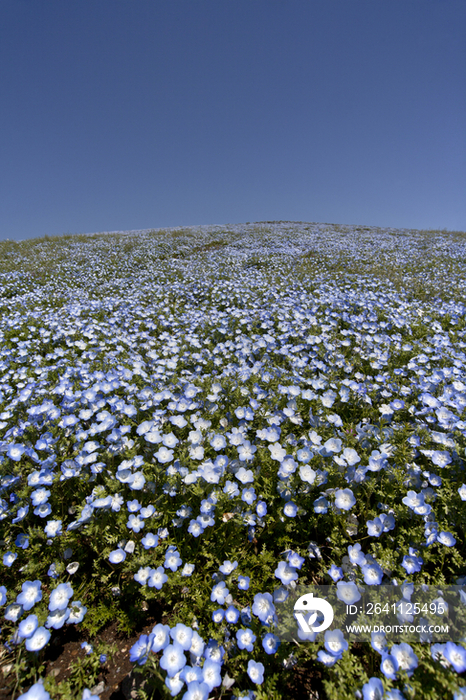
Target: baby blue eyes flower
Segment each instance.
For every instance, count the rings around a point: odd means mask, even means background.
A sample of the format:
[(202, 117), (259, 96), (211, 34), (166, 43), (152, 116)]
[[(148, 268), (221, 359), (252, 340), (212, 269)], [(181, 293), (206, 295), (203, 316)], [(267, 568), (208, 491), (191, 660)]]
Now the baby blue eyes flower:
[(148, 635), (142, 635), (139, 639), (133, 646), (130, 650), (130, 660), (132, 663), (136, 662), (140, 665), (142, 665), (147, 661), (149, 653), (150, 653), (154, 639), (154, 634), (152, 633)]
[(54, 589), (50, 595), (49, 604), (48, 608), (52, 612), (56, 610), (64, 610), (68, 605), (69, 600), (73, 594), (73, 590), (69, 583), (61, 583)]
[(297, 580), (298, 576), (294, 568), (290, 567), (285, 561), (280, 561), (274, 573), (275, 576), (280, 579), (283, 585), (286, 585), (292, 581)]
[(241, 590), (248, 590), (249, 588), (250, 581), (250, 577), (238, 575), (238, 588)]
[[(165, 582), (169, 579), (162, 566), (160, 566), (156, 569), (150, 569), (147, 577), (146, 581), (149, 587), (154, 587), (158, 590), (160, 590)], [(140, 575), (144, 579), (145, 573)], [(142, 579), (138, 582), (142, 583)]]
[(336, 654), (330, 653), (324, 650), (320, 650), (317, 655), (317, 659), (322, 663), (328, 667), (335, 665), (337, 661), (339, 661), (341, 657), (341, 654)]
[(353, 493), (350, 489), (346, 488), (347, 489), (338, 489), (335, 493), (335, 506), (343, 510), (349, 510), (356, 504), (356, 499)]
[(456, 540), (452, 534), (448, 532), (442, 531), (437, 536), (437, 541), (446, 546), (451, 547), (455, 545), (456, 544)]
[(248, 488), (242, 490), (242, 495), (241, 497), (243, 501), (249, 505), (253, 505), (252, 504), (256, 499), (256, 493), (254, 488)]
[(176, 642), (165, 647), (163, 654), (160, 660), (159, 664), (167, 673), (170, 678), (176, 675), (186, 664), (186, 658), (184, 654), (184, 651), (181, 645)]
[(378, 516), (371, 521), (370, 519), (366, 524), (367, 526), (368, 535), (378, 537), (382, 534), (384, 528), (381, 520)]
[(0, 586), (0, 607), (4, 605), (7, 599), (7, 590), (5, 586)]
[(305, 560), (305, 558), (300, 556), (297, 552), (291, 551), (288, 554), (287, 558), (288, 562), (292, 567), (297, 569), (301, 569), (303, 564)]
[(221, 664), (217, 662), (212, 659), (206, 659), (203, 666), (202, 670), (203, 676), (203, 684), (207, 685), (209, 692), (210, 692), (221, 684)]
[(248, 662), (247, 672), (252, 682), (256, 684), (262, 684), (264, 679), (264, 665), (258, 661), (257, 664), (254, 660), (250, 659)]
[(54, 537), (61, 534), (62, 530), (62, 520), (51, 520), (47, 522), (44, 531), (48, 537)]
[(275, 608), (272, 595), (269, 593), (259, 593), (254, 596), (254, 602), (252, 608), (252, 613), (259, 618), (261, 622), (266, 623), (268, 622), (269, 618), (273, 618), (275, 614)]
[(139, 516), (133, 514), (129, 516), (127, 523), (127, 528), (137, 533), (144, 527), (144, 520), (139, 517)]
[(314, 512), (319, 514), (323, 514), (327, 513), (328, 509), (329, 503), (326, 497), (322, 496), (315, 500), (313, 504), (314, 508)]
[(334, 563), (327, 572), (334, 582), (336, 582), (343, 578), (343, 572), (341, 568), (336, 566)]
[(414, 670), (418, 665), (418, 658), (409, 644), (405, 643), (395, 644), (391, 647), (390, 653), (397, 661), (399, 669), (406, 671), (408, 676), (411, 676)]
[(122, 562), (126, 559), (126, 554), (124, 550), (120, 548), (117, 549), (112, 551), (109, 555), (109, 561), (113, 564), (118, 564)]
[(212, 619), (214, 623), (219, 624), (223, 621), (225, 615), (224, 610), (220, 608), (212, 613)]
[(253, 649), (253, 645), (256, 639), (256, 637), (251, 629), (242, 629), (237, 630), (236, 635), (237, 643), (240, 650), (246, 649), (250, 653)]
[(422, 568), (423, 560), (422, 558), (411, 555), (405, 555), (401, 565), (404, 567), (408, 574), (418, 573)]
[(153, 547), (157, 547), (159, 539), (157, 535), (155, 535), (152, 533), (148, 533), (142, 538), (141, 542), (143, 546), (146, 550)]
[(18, 632), (20, 637), (24, 639), (30, 638), (34, 633), (37, 629), (39, 625), (37, 615), (31, 614), (25, 619), (21, 621), (18, 627)]
[(39, 488), (32, 492), (31, 496), (31, 500), (34, 506), (38, 506), (46, 502), (50, 495), (50, 491), (44, 488)]
[(325, 641), (325, 647), (328, 652), (335, 655), (339, 655), (344, 651), (348, 649), (348, 642), (344, 638), (342, 631), (338, 629), (331, 631), (327, 630), (324, 637)]
[(156, 653), (165, 648), (170, 642), (170, 630), (169, 626), (159, 623), (151, 630), (154, 636), (151, 650)]
[(33, 582), (27, 581), (22, 584), (22, 592), (17, 596), (16, 603), (22, 606), (25, 611), (29, 610), (38, 602), (42, 600), (41, 583), (39, 580)]
[(3, 555), (3, 564), (8, 567), (12, 567), (11, 566), (18, 556), (17, 553), (8, 552)]
[(191, 646), (193, 632), (192, 628), (188, 627), (182, 623), (178, 623), (175, 627), (170, 630), (170, 636), (174, 642), (179, 644), (183, 650), (188, 651)]
[(7, 456), (11, 459), (15, 461), (19, 461), (24, 453), (26, 449), (23, 445), (17, 444), (13, 444), (8, 447), (7, 454)]
[(261, 518), (265, 516), (267, 513), (267, 505), (265, 501), (259, 501), (256, 505), (256, 511), (257, 515)]
[(203, 674), (201, 670), (201, 676), (199, 680), (193, 680), (187, 683), (187, 690), (183, 696), (182, 700), (208, 700), (208, 697), (211, 690), (210, 686), (205, 682), (203, 680)]
[(196, 520), (191, 520), (189, 525), (188, 528), (188, 532), (194, 536), (195, 537), (197, 537), (201, 535), (204, 531), (204, 529), (200, 523)]
[(466, 484), (462, 484), (461, 487), (458, 488), (458, 492), (460, 496), (462, 501), (466, 501)]
[(228, 560), (225, 560), (221, 566), (219, 567), (219, 571), (225, 575), (227, 575), (231, 573), (236, 569), (238, 565), (237, 561), (233, 562), (233, 563)]
[(211, 598), (210, 598), (212, 602), (217, 602), (221, 605), (223, 605), (227, 596), (229, 595), (229, 591), (226, 587), (225, 581), (221, 581), (213, 587), (211, 594)]
[(351, 563), (360, 565), (361, 567), (365, 561), (365, 556), (361, 550), (361, 546), (358, 542), (355, 546), (348, 545), (348, 553)]
[(288, 501), (283, 508), (283, 510), (284, 514), (288, 517), (294, 518), (296, 516), (298, 508), (297, 507), (292, 501)]
[(182, 562), (181, 557), (180, 559), (179, 552), (175, 549), (169, 550), (168, 549), (166, 553), (164, 567), (169, 569), (173, 572), (177, 571), (177, 569), (181, 566)]
[(264, 637), (262, 641), (262, 645), (264, 650), (268, 655), (275, 654), (281, 644), (280, 640), (277, 636), (272, 633), (267, 633)]
[(346, 604), (351, 604), (355, 603), (361, 599), (361, 595), (358, 589), (356, 584), (353, 582), (349, 582), (337, 581), (337, 592), (336, 594), (338, 599)]
[(443, 654), (446, 660), (453, 666), (457, 674), (463, 673), (466, 669), (466, 650), (463, 646), (455, 644), (451, 642), (447, 642), (444, 650)]
[(25, 646), (28, 651), (39, 651), (47, 644), (50, 639), (51, 633), (44, 627), (38, 627), (30, 638), (26, 639)]
[(390, 654), (384, 653), (383, 652), (380, 668), (385, 677), (391, 680), (396, 680), (397, 676), (397, 672), (399, 664), (395, 657)]
[(362, 694), (363, 700), (382, 700), (385, 696), (384, 690), (382, 682), (379, 678), (371, 677), (368, 682), (364, 684), (362, 690)]
[(181, 572), (181, 575), (187, 577), (191, 576), (195, 569), (195, 565), (193, 564), (185, 564)]
[(362, 566), (361, 571), (363, 575), (365, 583), (369, 585), (378, 585), (381, 583), (383, 576), (383, 571), (380, 566), (376, 563), (371, 563)]
[(15, 541), (15, 545), (19, 547), (24, 549), (28, 548), (29, 544), (29, 538), (24, 534), (20, 534), (16, 537)]
[(232, 624), (236, 624), (240, 616), (240, 614), (239, 610), (232, 605), (230, 605), (225, 612), (225, 619), (227, 623)]
[(31, 686), (31, 687), (27, 692), (22, 694), (23, 695), (18, 696), (18, 700), (51, 700), (50, 694), (44, 689), (43, 684), (42, 678), (40, 681)]

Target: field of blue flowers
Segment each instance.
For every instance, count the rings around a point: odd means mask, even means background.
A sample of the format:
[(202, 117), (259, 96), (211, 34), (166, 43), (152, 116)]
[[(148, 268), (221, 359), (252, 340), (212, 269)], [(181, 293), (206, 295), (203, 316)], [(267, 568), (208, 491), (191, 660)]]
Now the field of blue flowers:
[[(466, 641), (395, 643), (376, 634), (370, 642), (348, 644), (340, 633), (283, 641), (278, 625), (280, 608), (298, 584), (400, 586), (407, 582), (440, 586), (465, 585), (466, 477), (465, 470), (466, 340), (466, 234), (285, 222), (264, 223), (60, 237), (0, 243), (0, 602), (1, 629), (0, 677), (10, 699), (95, 700), (97, 678), (111, 661), (112, 650), (100, 645), (101, 632), (112, 622), (130, 636), (154, 603), (163, 611), (158, 623), (127, 650), (136, 675), (151, 680), (139, 696), (194, 700), (225, 698), (346, 700), (466, 698)], [(81, 659), (65, 682), (46, 672), (49, 648), (72, 625), (86, 636)], [(298, 670), (306, 676), (307, 695), (294, 684)]]

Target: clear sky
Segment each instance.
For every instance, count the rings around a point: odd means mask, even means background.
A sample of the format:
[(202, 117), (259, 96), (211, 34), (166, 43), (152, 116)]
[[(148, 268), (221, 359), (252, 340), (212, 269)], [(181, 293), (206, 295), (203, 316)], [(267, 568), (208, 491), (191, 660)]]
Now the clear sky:
[(276, 220), (319, 222), (388, 227), (466, 230), (466, 8), (465, 0), (1, 0), (0, 15), (0, 238), (20, 239), (48, 235)]

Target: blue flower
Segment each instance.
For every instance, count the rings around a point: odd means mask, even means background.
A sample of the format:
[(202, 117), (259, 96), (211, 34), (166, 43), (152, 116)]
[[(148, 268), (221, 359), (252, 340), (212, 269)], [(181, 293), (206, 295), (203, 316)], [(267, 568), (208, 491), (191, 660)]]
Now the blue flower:
[(341, 655), (344, 651), (348, 649), (348, 642), (344, 638), (342, 631), (338, 629), (334, 630), (327, 630), (324, 637), (325, 641), (325, 647), (328, 652), (335, 655)]
[(245, 649), (250, 652), (253, 650), (253, 646), (256, 639), (256, 637), (250, 628), (245, 629), (244, 628), (237, 630), (236, 635), (237, 643), (240, 650)]
[(343, 570), (339, 567), (337, 567), (334, 563), (327, 572), (334, 582), (336, 582), (343, 578)]
[(411, 646), (405, 642), (398, 645), (393, 645), (390, 651), (391, 655), (395, 657), (398, 663), (399, 669), (406, 671), (408, 676), (411, 676), (414, 670), (418, 665), (418, 659)]
[(51, 700), (51, 697), (49, 693), (43, 686), (43, 679), (40, 679), (40, 681), (32, 685), (28, 691), (18, 696), (18, 700)]
[(207, 700), (210, 690), (209, 685), (204, 682), (198, 681), (192, 681), (187, 684), (187, 691), (183, 694), (182, 700)]
[(159, 623), (151, 630), (154, 635), (151, 650), (156, 653), (165, 648), (170, 642), (170, 626)]
[(448, 532), (442, 531), (437, 535), (437, 541), (446, 546), (451, 547), (455, 545), (456, 544), (456, 540), (452, 534)]
[(51, 633), (44, 627), (38, 627), (30, 638), (26, 639), (25, 646), (28, 651), (39, 651), (47, 644), (50, 639)]
[(49, 604), (49, 610), (52, 612), (56, 610), (64, 610), (68, 605), (69, 600), (73, 594), (73, 589), (69, 583), (61, 583), (54, 589), (50, 595)]
[(215, 610), (212, 614), (212, 619), (215, 624), (220, 624), (223, 620), (225, 615), (224, 610), (220, 608), (220, 609)]
[(130, 649), (130, 660), (132, 663), (136, 662), (140, 665), (142, 665), (147, 661), (149, 653), (152, 649), (152, 646), (155, 636), (152, 632), (148, 635), (142, 635), (137, 641)]
[(26, 534), (20, 534), (16, 537), (15, 541), (15, 545), (23, 549), (24, 549), (28, 548), (29, 544), (29, 539)]
[(294, 568), (290, 567), (285, 561), (280, 561), (277, 568), (275, 570), (274, 575), (281, 580), (282, 585), (286, 585), (292, 581), (297, 580), (298, 576)]
[(265, 516), (267, 513), (267, 505), (265, 501), (259, 501), (256, 505), (256, 511), (257, 515), (261, 518)]
[(383, 700), (384, 696), (384, 690), (382, 682), (379, 678), (373, 677), (369, 679), (368, 683), (364, 684), (362, 690), (363, 696), (363, 700)]
[(393, 655), (383, 652), (381, 661), (380, 668), (385, 677), (391, 680), (396, 680), (398, 667), (399, 665), (397, 659)]
[(368, 535), (371, 536), (379, 537), (382, 533), (384, 529), (383, 524), (380, 518), (376, 517), (374, 520), (370, 520), (366, 522), (367, 527)]
[(126, 559), (126, 553), (123, 549), (119, 548), (115, 550), (114, 550), (110, 553), (108, 558), (111, 563), (114, 564), (118, 564), (122, 562)]
[(462, 646), (453, 643), (449, 641), (446, 643), (444, 652), (443, 653), (445, 658), (454, 668), (457, 673), (463, 673), (466, 669), (466, 649)]
[(25, 619), (21, 621), (18, 627), (18, 633), (20, 637), (24, 639), (29, 638), (34, 634), (39, 625), (37, 615), (31, 614)]
[(173, 547), (167, 550), (165, 557), (164, 567), (169, 569), (173, 572), (177, 571), (177, 569), (181, 566), (182, 562), (178, 550)]
[(333, 654), (328, 652), (324, 650), (319, 650), (318, 655), (317, 653), (317, 658), (320, 662), (329, 667), (333, 666), (335, 663), (341, 659), (342, 654)]
[(158, 545), (159, 540), (158, 536), (153, 534), (154, 533), (148, 533), (142, 538), (141, 542), (143, 546), (146, 550), (150, 548), (155, 547)]
[(235, 606), (231, 605), (230, 605), (225, 612), (225, 620), (230, 624), (236, 624), (240, 616), (240, 612), (239, 611)]
[(225, 575), (227, 575), (231, 573), (236, 569), (238, 565), (237, 561), (233, 562), (233, 563), (228, 560), (225, 560), (221, 566), (219, 567), (219, 571)]
[(33, 582), (27, 581), (22, 584), (22, 592), (17, 596), (16, 603), (22, 605), (24, 610), (27, 611), (31, 609), (34, 605), (42, 599), (42, 593), (40, 589), (42, 585), (40, 581), (37, 580)]
[(284, 505), (283, 510), (284, 514), (288, 517), (294, 518), (296, 516), (298, 508), (297, 508), (296, 504), (291, 501), (289, 501)]
[(210, 693), (214, 687), (218, 687), (221, 683), (221, 664), (211, 659), (206, 659), (203, 666), (202, 670), (203, 674), (203, 681), (208, 687)]
[(159, 664), (167, 673), (171, 677), (175, 676), (186, 664), (186, 659), (183, 648), (181, 645), (176, 642), (165, 647), (163, 654), (160, 660)]
[(275, 607), (273, 603), (273, 596), (269, 593), (259, 593), (254, 596), (254, 600), (253, 604), (252, 609), (253, 614), (257, 616), (262, 623), (268, 623), (268, 621), (274, 617), (275, 613)]
[(262, 640), (262, 644), (264, 651), (268, 654), (275, 654), (281, 644), (280, 640), (277, 636), (272, 633), (267, 633)]
[(221, 605), (223, 605), (227, 596), (229, 595), (229, 591), (226, 587), (225, 581), (221, 581), (213, 587), (211, 594), (211, 598), (210, 598), (212, 602), (217, 602)]
[(365, 583), (369, 585), (378, 585), (381, 583), (383, 576), (383, 571), (381, 567), (376, 563), (369, 563), (371, 564), (366, 564), (361, 567), (361, 571), (363, 575)]
[(254, 660), (250, 659), (248, 662), (247, 672), (252, 682), (256, 684), (262, 684), (264, 679), (264, 665), (258, 661), (257, 664)]
[(186, 651), (190, 650), (191, 645), (193, 632), (192, 628), (188, 627), (182, 623), (178, 623), (175, 627), (170, 630), (170, 637), (177, 643)]
[(154, 587), (158, 590), (160, 590), (165, 582), (169, 579), (162, 566), (161, 565), (155, 569), (150, 569), (146, 581), (149, 587)]
[(238, 576), (238, 588), (241, 590), (247, 590), (249, 589), (250, 581), (250, 577), (239, 575)]
[(337, 592), (336, 594), (338, 599), (348, 605), (353, 604), (361, 599), (361, 595), (358, 589), (356, 584), (353, 582), (347, 582), (339, 581), (337, 584)]
[(401, 566), (406, 570), (408, 574), (412, 574), (420, 571), (423, 563), (423, 558), (409, 555), (405, 555), (402, 562)]
[(345, 510), (349, 510), (356, 504), (356, 499), (353, 493), (350, 489), (346, 488), (347, 489), (338, 489), (335, 493), (335, 506), (340, 509)]
[(12, 567), (11, 566), (17, 557), (18, 555), (9, 551), (3, 555), (3, 564), (8, 567)]

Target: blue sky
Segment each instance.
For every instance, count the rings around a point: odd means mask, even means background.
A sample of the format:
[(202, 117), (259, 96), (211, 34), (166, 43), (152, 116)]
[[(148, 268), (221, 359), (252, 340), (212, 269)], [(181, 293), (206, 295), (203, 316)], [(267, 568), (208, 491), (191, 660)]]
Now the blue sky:
[(319, 222), (388, 227), (466, 230), (466, 3), (462, 0), (83, 0), (2, 0), (0, 12), (0, 238), (18, 239), (59, 234), (280, 220)]

